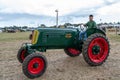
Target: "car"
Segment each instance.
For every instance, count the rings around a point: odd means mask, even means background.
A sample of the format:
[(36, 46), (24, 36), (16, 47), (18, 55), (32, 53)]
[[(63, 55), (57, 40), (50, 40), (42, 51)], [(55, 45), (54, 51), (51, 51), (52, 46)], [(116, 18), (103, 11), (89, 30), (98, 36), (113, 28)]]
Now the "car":
[(10, 33), (16, 33), (16, 30), (12, 29), (8, 29), (7, 32)]

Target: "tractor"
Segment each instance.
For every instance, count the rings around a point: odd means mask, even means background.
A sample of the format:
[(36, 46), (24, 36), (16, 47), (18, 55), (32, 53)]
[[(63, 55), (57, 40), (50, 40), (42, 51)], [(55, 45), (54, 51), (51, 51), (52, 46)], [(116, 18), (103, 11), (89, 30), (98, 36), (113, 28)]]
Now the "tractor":
[(47, 66), (47, 60), (45, 56), (42, 53), (49, 49), (64, 49), (64, 51), (68, 56), (73, 57), (79, 56), (81, 53), (83, 56), (85, 61), (91, 66), (99, 66), (103, 64), (106, 60), (109, 55), (110, 47), (109, 42), (104, 31), (101, 30), (96, 28), (87, 29), (85, 32), (87, 34), (87, 38), (85, 39), (84, 35), (80, 36), (80, 34), (82, 31), (82, 30), (74, 28), (39, 28), (33, 31), (31, 37), (32, 35), (31, 43), (23, 43), (21, 47), (18, 51), (17, 57), (19, 62), (22, 63), (22, 69), (24, 74), (29, 78), (33, 79), (41, 76), (45, 73)]

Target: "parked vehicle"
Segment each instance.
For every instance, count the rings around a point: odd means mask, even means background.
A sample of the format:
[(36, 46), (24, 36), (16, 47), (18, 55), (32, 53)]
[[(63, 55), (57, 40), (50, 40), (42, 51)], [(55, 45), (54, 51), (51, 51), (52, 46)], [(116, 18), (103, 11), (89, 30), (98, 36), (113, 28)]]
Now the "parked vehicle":
[(16, 33), (16, 30), (12, 29), (8, 29), (7, 32), (10, 33)]

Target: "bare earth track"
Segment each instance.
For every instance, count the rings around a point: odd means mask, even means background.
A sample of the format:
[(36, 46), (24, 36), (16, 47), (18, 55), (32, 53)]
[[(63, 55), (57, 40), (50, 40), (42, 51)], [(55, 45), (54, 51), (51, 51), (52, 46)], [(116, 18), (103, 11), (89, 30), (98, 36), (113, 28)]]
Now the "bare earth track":
[[(35, 80), (120, 80), (120, 41), (118, 41), (110, 40), (111, 47), (111, 51), (109, 56), (105, 63), (101, 66), (95, 67), (91, 67), (83, 60), (83, 56), (81, 55), (77, 57), (73, 58), (70, 57), (65, 54), (63, 50), (49, 50), (45, 53), (43, 53), (46, 57), (48, 61), (48, 67), (45, 73), (42, 77), (34, 79)], [(30, 80), (23, 74), (22, 70), (22, 66), (18, 61), (16, 57), (17, 53), (18, 50), (22, 43), (26, 42), (30, 42), (26, 40), (19, 40), (11, 41), (7, 40), (9, 41), (0, 41), (0, 80)]]

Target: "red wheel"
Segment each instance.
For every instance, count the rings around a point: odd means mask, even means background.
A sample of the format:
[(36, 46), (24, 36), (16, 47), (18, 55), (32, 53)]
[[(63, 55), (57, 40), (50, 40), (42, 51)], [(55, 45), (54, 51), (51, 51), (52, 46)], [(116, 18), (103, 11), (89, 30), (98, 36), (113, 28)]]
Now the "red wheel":
[(44, 61), (40, 58), (34, 58), (31, 60), (30, 61), (28, 64), (28, 71), (33, 74), (37, 74), (43, 70), (44, 66)]
[(104, 61), (104, 60), (106, 57), (109, 51), (108, 43), (107, 42), (104, 38), (100, 37), (101, 38), (97, 38), (93, 39), (89, 45), (88, 50), (88, 55), (91, 60), (96, 63), (100, 63), (100, 62)]
[(109, 54), (109, 43), (106, 37), (100, 34), (94, 34), (89, 37), (88, 38), (85, 42), (83, 49), (83, 55), (85, 60), (89, 65), (93, 66), (97, 66), (102, 64), (107, 58)]
[(17, 55), (17, 58), (20, 63), (23, 63), (24, 60), (27, 55), (27, 51), (23, 48), (20, 48)]
[(74, 48), (68, 48), (64, 49), (64, 50), (67, 55), (72, 57), (79, 56), (81, 52), (78, 50)]
[(41, 54), (35, 53), (28, 55), (23, 62), (23, 71), (24, 73), (27, 77), (32, 79), (35, 78), (42, 76), (45, 71), (47, 67), (47, 61), (45, 57)]
[(20, 56), (22, 60), (22, 62), (25, 58), (25, 56), (26, 50), (22, 50), (21, 52), (21, 56)]

